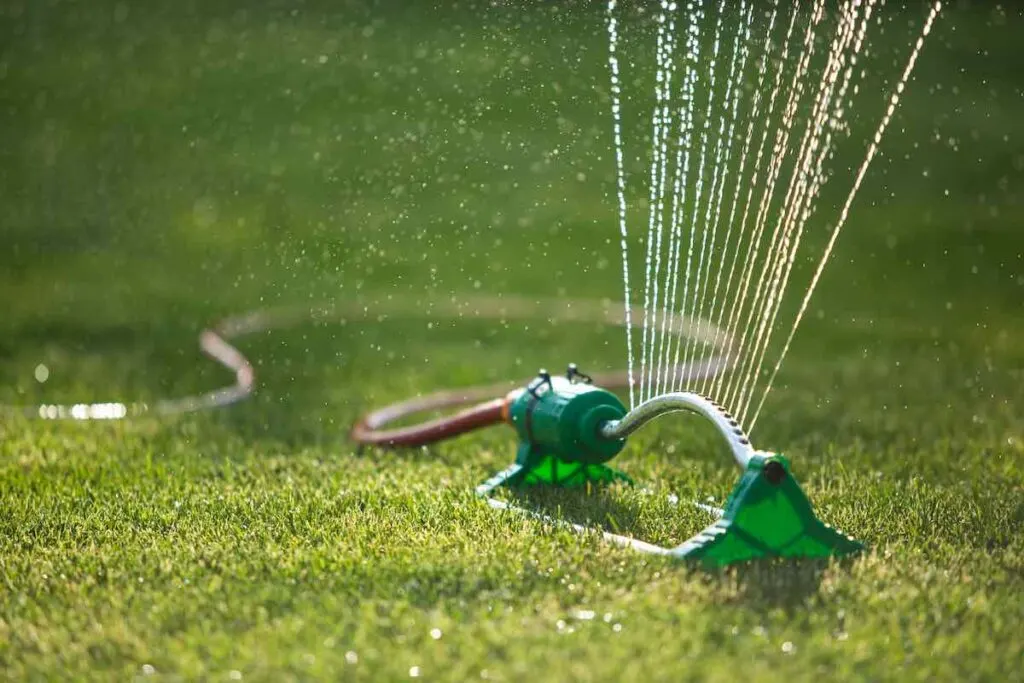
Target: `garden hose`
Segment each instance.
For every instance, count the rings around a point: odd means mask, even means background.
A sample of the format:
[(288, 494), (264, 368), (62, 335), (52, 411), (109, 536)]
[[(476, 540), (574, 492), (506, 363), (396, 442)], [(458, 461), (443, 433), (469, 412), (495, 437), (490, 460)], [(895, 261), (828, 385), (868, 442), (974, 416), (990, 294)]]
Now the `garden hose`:
[[(457, 390), (446, 390), (398, 402), (367, 413), (356, 422), (350, 434), (351, 439), (358, 444), (389, 448), (419, 447), (447, 439), (481, 428), (497, 424), (508, 420), (507, 409), (512, 395), (508, 393), (508, 383), (504, 383)], [(702, 379), (722, 371), (725, 366), (722, 358), (716, 356), (706, 360), (669, 369), (688, 380)], [(413, 426), (383, 429), (393, 423), (405, 420), (417, 414), (461, 407), (474, 404), (450, 416), (433, 419)], [(594, 384), (610, 389), (628, 389), (628, 373), (623, 371), (595, 374), (592, 379)]]
[[(378, 299), (363, 297), (311, 307), (289, 306), (265, 309), (229, 317), (199, 333), (199, 351), (233, 375), (232, 383), (212, 391), (150, 402), (115, 400), (68, 403), (49, 402), (35, 405), (0, 405), (0, 416), (63, 421), (116, 421), (148, 415), (171, 416), (229, 406), (249, 398), (257, 388), (256, 372), (250, 361), (234, 344), (246, 336), (313, 323), (379, 323), (391, 318), (412, 318), (503, 321), (548, 319), (564, 324), (589, 323), (624, 326), (623, 304), (607, 300), (537, 300), (514, 296), (450, 298), (411, 307), (388, 295)], [(352, 434), (358, 443), (397, 447), (427, 444), (466, 431), (496, 417), (483, 408), (451, 425), (444, 419), (418, 434), (407, 429), (382, 433), (378, 429), (415, 413), (454, 408), (503, 396), (515, 383), (507, 383), (439, 392), (368, 413), (357, 424)], [(723, 337), (710, 323), (681, 319), (678, 334), (710, 346)], [(721, 371), (725, 360), (716, 356), (694, 366), (690, 379)], [(627, 387), (625, 371), (595, 377), (607, 386), (615, 388)]]

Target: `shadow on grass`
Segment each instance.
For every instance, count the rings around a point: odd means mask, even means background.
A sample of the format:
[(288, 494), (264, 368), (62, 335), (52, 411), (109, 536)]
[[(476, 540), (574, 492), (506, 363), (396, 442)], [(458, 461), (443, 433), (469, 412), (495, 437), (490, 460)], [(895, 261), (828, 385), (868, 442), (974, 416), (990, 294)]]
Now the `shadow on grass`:
[(595, 528), (599, 530), (632, 537), (638, 527), (639, 511), (637, 507), (616, 499), (610, 489), (603, 487), (596, 487), (590, 490), (582, 489), (560, 489), (540, 487), (530, 487), (508, 490), (509, 501), (528, 512), (563, 522)]
[[(776, 558), (753, 560), (718, 569), (679, 559), (672, 564), (678, 571), (706, 584), (715, 591), (724, 590), (728, 596), (725, 601), (760, 610), (782, 609), (788, 613), (803, 607), (819, 593), (824, 577), (832, 570), (847, 571), (855, 560), (855, 556), (838, 558)], [(588, 493), (578, 490), (523, 489), (508, 492), (509, 499), (528, 512), (544, 515), (554, 519), (644, 540), (639, 508), (634, 504), (616, 500), (610, 490), (598, 488)]]
[(819, 592), (822, 582), (831, 567), (850, 568), (853, 558), (832, 559), (826, 558), (776, 558), (749, 561), (726, 568), (704, 571), (705, 582), (718, 586), (728, 582), (733, 589), (732, 596), (728, 601), (755, 609), (765, 610), (782, 609), (788, 613), (803, 607)]

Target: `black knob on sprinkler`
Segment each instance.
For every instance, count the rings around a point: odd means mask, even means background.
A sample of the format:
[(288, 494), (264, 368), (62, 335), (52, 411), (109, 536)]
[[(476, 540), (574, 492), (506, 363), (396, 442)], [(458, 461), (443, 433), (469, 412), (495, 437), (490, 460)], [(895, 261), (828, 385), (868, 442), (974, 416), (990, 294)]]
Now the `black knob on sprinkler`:
[(549, 390), (553, 390), (553, 387), (550, 373), (545, 369), (541, 368), (538, 373), (537, 379), (530, 383), (527, 388), (528, 392), (536, 398), (539, 398), (537, 391), (546, 384)]
[(570, 363), (567, 369), (566, 376), (570, 382), (575, 383), (578, 381), (588, 384), (592, 384), (592, 378), (588, 375), (580, 371), (575, 363)]
[(782, 464), (777, 461), (773, 460), (766, 463), (764, 467), (764, 475), (771, 485), (777, 485), (784, 479), (786, 472)]

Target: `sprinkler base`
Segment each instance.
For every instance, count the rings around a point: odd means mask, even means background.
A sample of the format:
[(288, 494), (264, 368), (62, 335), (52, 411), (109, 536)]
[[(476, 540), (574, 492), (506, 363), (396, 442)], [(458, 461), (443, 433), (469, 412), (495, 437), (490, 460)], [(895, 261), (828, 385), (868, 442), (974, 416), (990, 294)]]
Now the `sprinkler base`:
[[(758, 453), (751, 456), (740, 480), (734, 488), (719, 519), (689, 540), (674, 548), (661, 547), (636, 539), (607, 532), (601, 532), (606, 539), (618, 545), (699, 564), (708, 569), (716, 569), (743, 562), (768, 559), (818, 559), (853, 555), (864, 549), (864, 545), (834, 529), (817, 518), (809, 501), (791, 473), (788, 461), (780, 454)], [(577, 487), (618, 482), (634, 483), (628, 476), (604, 465), (589, 465), (566, 462), (552, 456), (545, 456), (526, 464), (516, 463), (498, 473), (476, 488), (476, 493), (495, 508), (515, 511), (581, 533), (589, 533), (593, 528), (572, 523), (494, 499), (490, 496), (499, 487), (519, 488), (533, 486)]]
[(536, 454), (528, 444), (521, 444), (516, 463), (502, 471), (477, 488), (478, 493), (485, 495), (499, 486), (518, 488), (542, 485), (563, 488), (577, 488), (595, 485), (604, 485), (620, 482), (632, 485), (633, 481), (624, 473), (602, 464), (570, 462), (552, 455)]
[(788, 461), (781, 455), (759, 454), (751, 457), (745, 471), (730, 496), (720, 518), (697, 535), (671, 551), (677, 557), (698, 560), (707, 566), (719, 567), (743, 561), (764, 558), (822, 558), (852, 554), (864, 549), (863, 545), (825, 524), (817, 518), (808, 499), (792, 475)]

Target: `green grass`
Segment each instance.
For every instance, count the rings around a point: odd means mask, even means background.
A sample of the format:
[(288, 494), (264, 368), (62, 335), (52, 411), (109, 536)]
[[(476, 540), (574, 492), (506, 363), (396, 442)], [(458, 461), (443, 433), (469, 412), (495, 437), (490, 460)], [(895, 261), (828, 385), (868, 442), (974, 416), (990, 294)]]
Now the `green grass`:
[[(179, 680), (406, 679), (414, 668), (430, 680), (1019, 680), (1024, 662), (1024, 393), (1023, 84), (1017, 67), (1022, 17), (983, 6), (946, 9), (754, 436), (759, 446), (786, 451), (821, 517), (869, 544), (870, 552), (848, 563), (747, 566), (710, 574), (494, 513), (473, 498), (470, 489), (513, 458), (512, 433), (501, 428), (414, 453), (357, 452), (345, 435), (360, 411), (421, 391), (517, 377), (573, 359), (594, 370), (622, 365), (621, 333), (542, 320), (530, 325), (414, 317), (301, 327), (244, 340), (261, 382), (254, 400), (227, 410), (170, 420), (88, 425), (5, 420), (0, 426), (0, 674), (7, 679)], [(620, 297), (607, 117), (601, 12), (595, 8), (380, 5), (208, 1), (200, 3), (4, 3), (0, 18), (0, 403), (150, 398), (204, 391), (228, 379), (194, 347), (197, 330), (222, 316), (263, 306), (388, 297), (415, 312), (431, 301), (485, 294), (583, 298)], [(655, 542), (681, 542), (707, 522), (699, 511), (664, 499), (726, 495), (736, 476), (710, 433), (688, 420), (662, 420), (639, 434), (617, 463), (647, 487), (587, 498), (564, 492), (540, 503)], [(911, 13), (895, 17), (880, 54), (902, 64)], [(51, 370), (44, 386), (32, 379), (40, 362)]]

